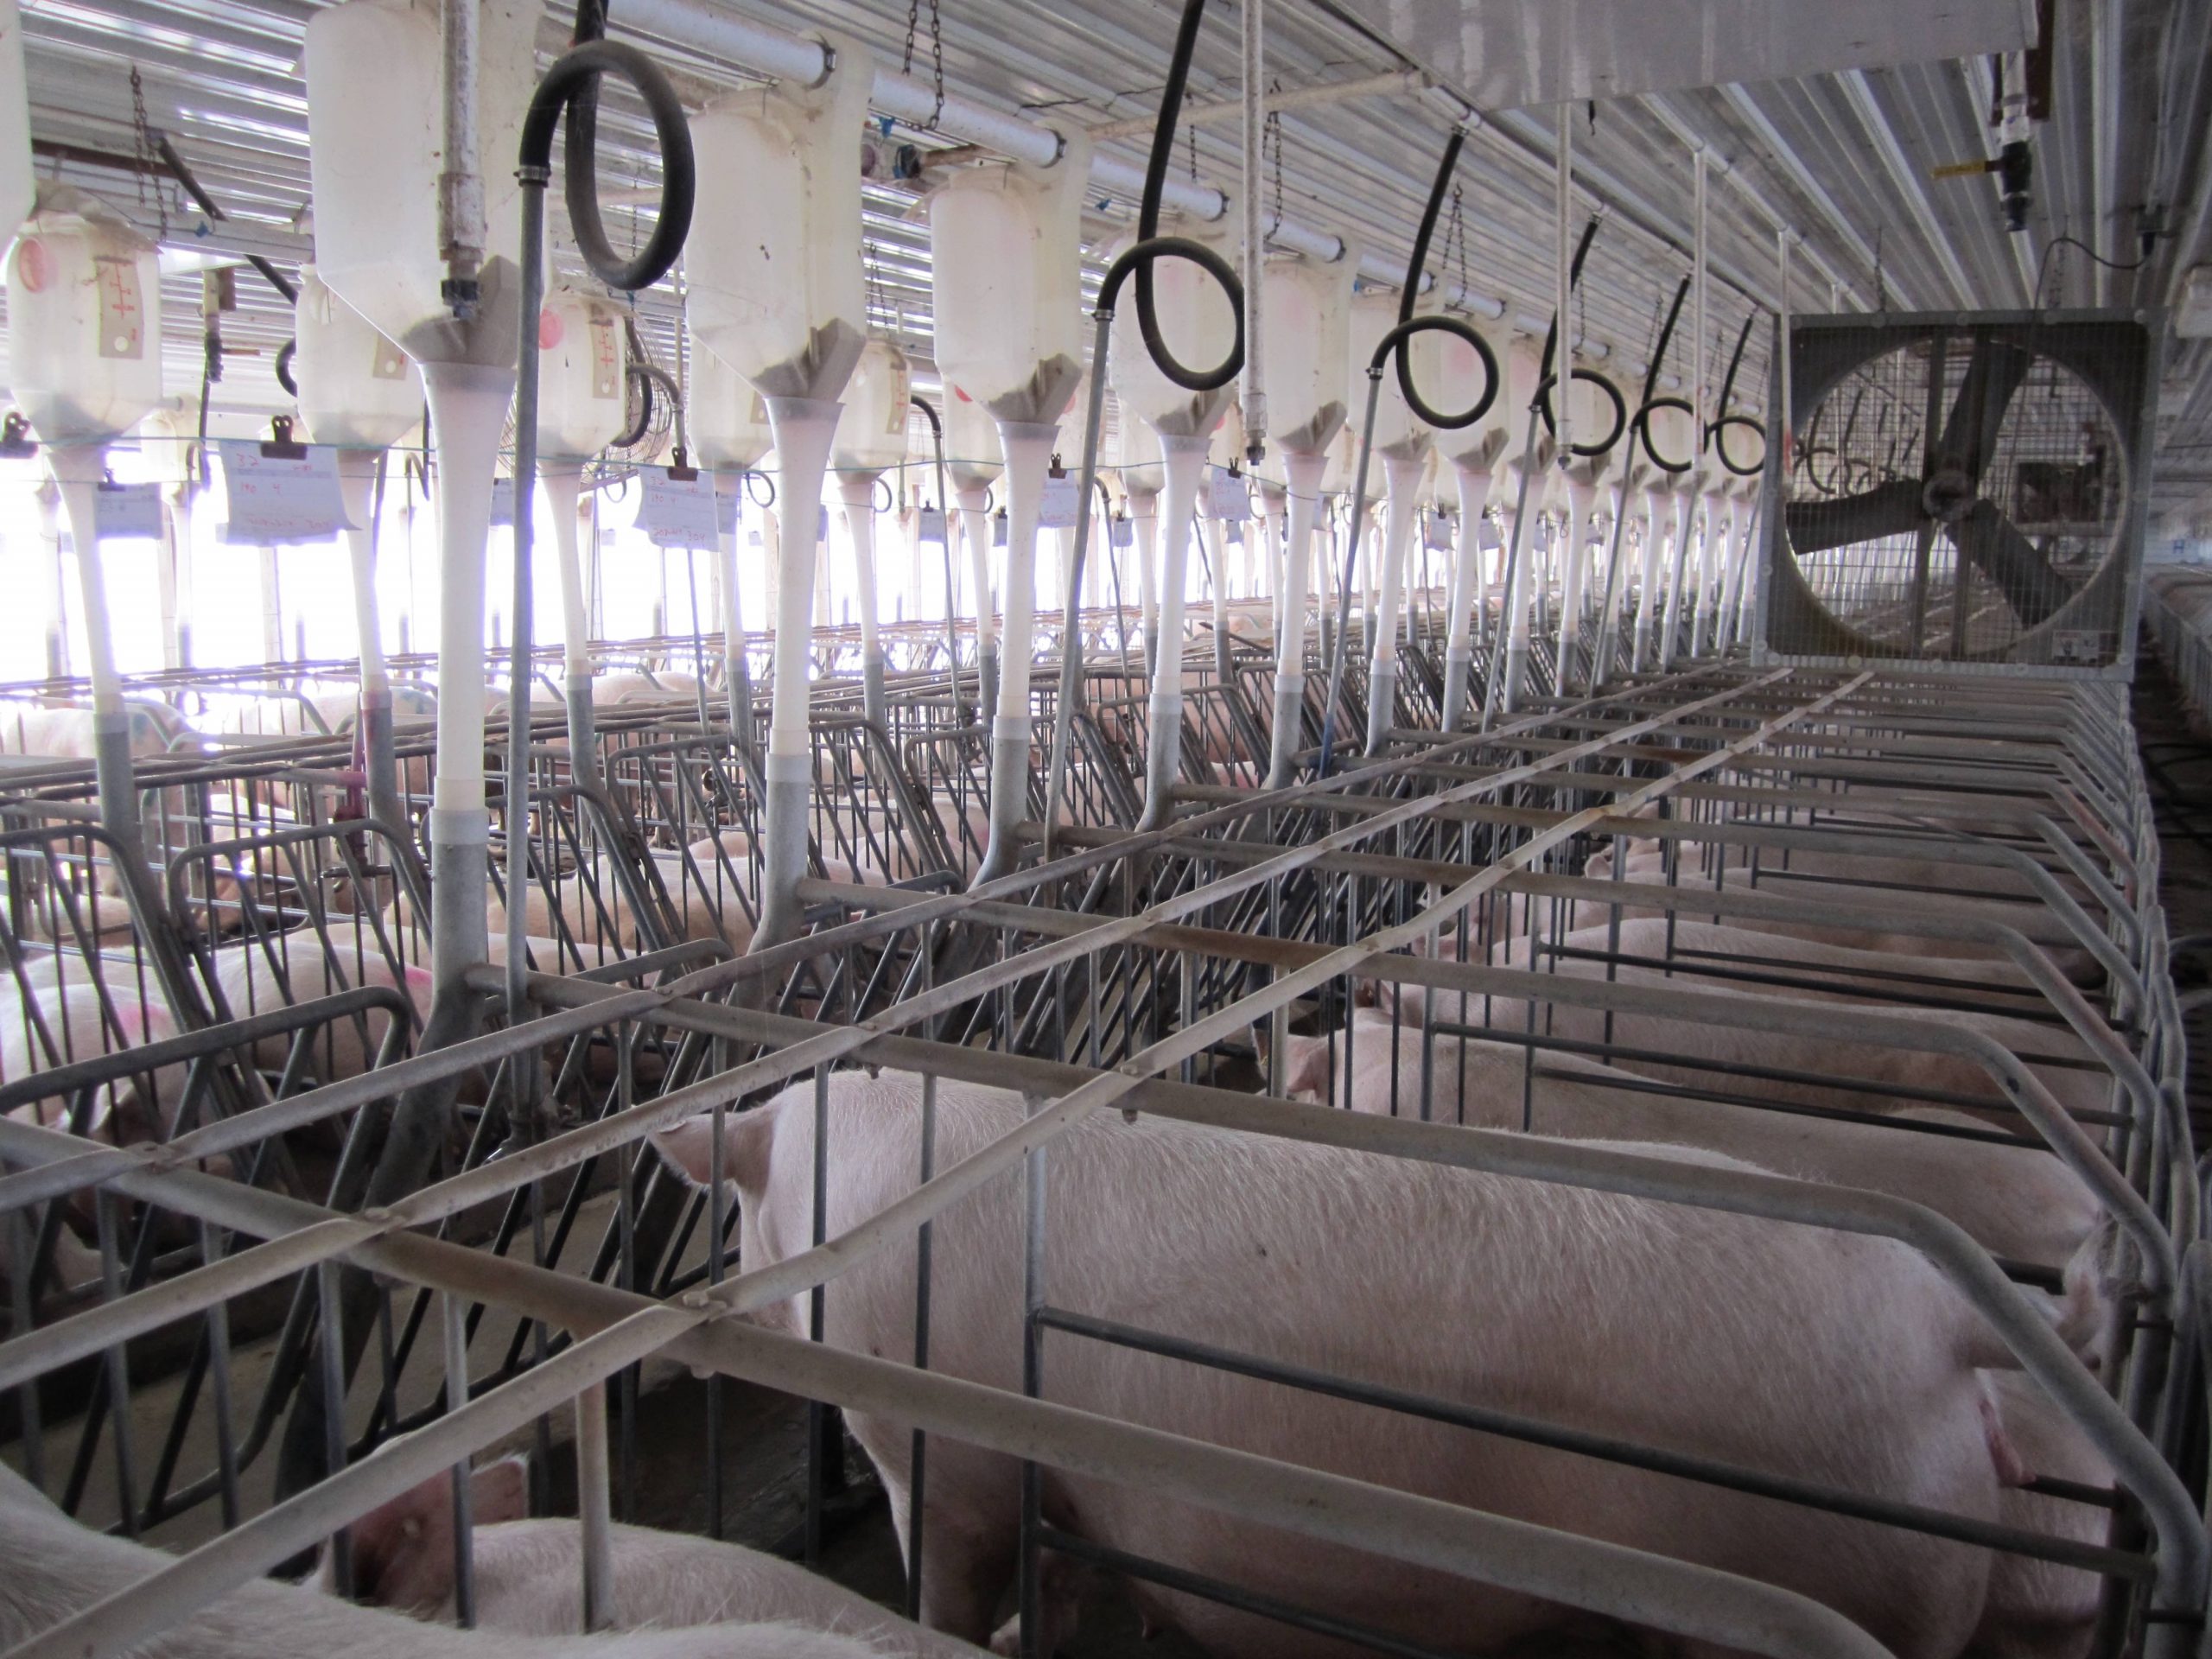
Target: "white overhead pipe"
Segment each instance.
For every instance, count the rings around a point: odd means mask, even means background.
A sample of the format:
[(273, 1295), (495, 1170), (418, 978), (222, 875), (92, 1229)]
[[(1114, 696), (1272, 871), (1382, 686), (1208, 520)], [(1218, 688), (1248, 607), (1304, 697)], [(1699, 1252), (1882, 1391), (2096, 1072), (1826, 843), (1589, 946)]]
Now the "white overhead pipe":
[[(612, 20), (614, 25), (763, 75), (810, 87), (822, 84), (835, 67), (836, 52), (822, 42), (686, 0), (628, 0)], [(871, 108), (1038, 167), (1052, 167), (1067, 149), (1067, 139), (1054, 130), (969, 98), (948, 93), (940, 105), (932, 85), (878, 66), (868, 99)], [(1228, 195), (1214, 187), (1168, 179), (1160, 192), (1163, 207), (1199, 220), (1219, 221), (1228, 211)], [(1272, 227), (1268, 245), (1332, 262), (1346, 252), (1344, 239), (1326, 232), (1286, 219)], [(1093, 154), (1089, 162), (1090, 181), (1105, 193), (1136, 200), (1144, 189), (1143, 168), (1137, 162)], [(1440, 289), (1445, 303), (1491, 319), (1503, 317), (1507, 308), (1503, 298), (1446, 284)], [(1371, 255), (1361, 258), (1360, 275), (1378, 283), (1396, 286), (1405, 275), (1385, 258)]]

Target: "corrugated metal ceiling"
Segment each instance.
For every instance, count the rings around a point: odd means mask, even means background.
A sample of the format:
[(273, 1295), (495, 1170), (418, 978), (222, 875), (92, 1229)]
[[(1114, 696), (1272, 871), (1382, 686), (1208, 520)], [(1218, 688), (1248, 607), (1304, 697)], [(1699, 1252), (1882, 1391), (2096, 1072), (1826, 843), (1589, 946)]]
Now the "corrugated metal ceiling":
[[(2143, 272), (2108, 273), (2057, 238), (2072, 238), (2132, 261), (2139, 208), (2163, 207), (2170, 228), (2203, 230), (2207, 86), (2208, 0), (2056, 0), (2052, 119), (2036, 129), (2037, 196), (2025, 235), (2004, 232), (1993, 176), (1932, 178), (1938, 166), (1992, 154), (1987, 62), (1961, 60), (1618, 99), (1573, 110), (1578, 183), (1608, 219), (1593, 250), (1576, 327), (1637, 378), (1665, 300), (1688, 266), (1694, 141), (1736, 175), (1711, 183), (1710, 245), (1716, 282), (1707, 353), (1725, 354), (1748, 309), (1777, 304), (1776, 225), (1752, 200), (1768, 203), (1801, 238), (1789, 302), (1797, 310), (2024, 306), (2040, 275), (2045, 303), (2158, 303), (2178, 270), (2209, 251), (2160, 240)], [(171, 185), (76, 159), (41, 162), (106, 194), (152, 227), (166, 215), (170, 245), (261, 251), (289, 267), (310, 253), (303, 90), (296, 60), (310, 5), (300, 0), (26, 0), (35, 137), (46, 143), (128, 158), (136, 149), (131, 69), (138, 69), (147, 120), (168, 134), (233, 222), (210, 227)], [(1153, 112), (1179, 5), (1166, 0), (941, 0), (945, 76), (952, 89), (1051, 124), (1092, 127)], [(1365, 98), (1284, 114), (1281, 188), (1285, 213), (1402, 260), (1451, 118), (1449, 99), (1433, 92)], [(1461, 166), (1467, 284), (1505, 299), (1510, 316), (1540, 323), (1551, 308), (1553, 109), (1484, 111)], [(1278, 0), (1269, 9), (1268, 73), (1287, 90), (1418, 67), (1332, 0)], [(2212, 498), (2212, 351), (2200, 341), (2175, 353), (2162, 403), (2163, 505), (2201, 510)], [(281, 404), (270, 366), (289, 322), (265, 283), (241, 270), (218, 406), (264, 411)], [(927, 353), (927, 241), (896, 187), (876, 190), (868, 205), (888, 308)], [(908, 8), (887, 0), (743, 0), (728, 10), (791, 30), (830, 27), (859, 37), (896, 66), (908, 31)], [(602, 184), (648, 202), (658, 171), (641, 124), (617, 98), (602, 128)], [(165, 287), (172, 385), (197, 396), (200, 368), (198, 278), (181, 275)], [(1237, 92), (1235, 11), (1225, 4), (1204, 33), (1191, 90), (1198, 103)], [(1241, 172), (1232, 124), (1192, 128), (1178, 164), (1232, 193)], [(743, 69), (663, 45), (663, 54), (709, 83), (743, 79)], [(675, 297), (666, 291), (640, 302), (647, 338), (668, 350)], [(1128, 220), (1134, 204), (1102, 195), (1089, 227), (1097, 247)], [(567, 17), (549, 9), (540, 43), (549, 58), (565, 37)], [(915, 70), (930, 70), (930, 5), (923, 0)], [(1764, 330), (1758, 330), (1745, 385), (1764, 385)], [(1687, 328), (1667, 367), (1688, 378)], [(1141, 161), (1143, 138), (1103, 143)], [(927, 146), (944, 141), (901, 128), (893, 137)]]

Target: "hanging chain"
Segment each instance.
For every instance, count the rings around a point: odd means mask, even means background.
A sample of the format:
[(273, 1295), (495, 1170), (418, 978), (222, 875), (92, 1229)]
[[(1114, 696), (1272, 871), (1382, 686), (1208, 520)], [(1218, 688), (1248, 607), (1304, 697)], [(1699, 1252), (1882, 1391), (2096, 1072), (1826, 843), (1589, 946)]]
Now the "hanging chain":
[[(927, 127), (934, 130), (940, 122), (946, 99), (944, 65), (944, 49), (940, 0), (929, 0), (929, 7), (932, 67), (933, 109)], [(923, 0), (910, 0), (902, 56), (901, 75), (912, 77)]]
[(888, 313), (891, 309), (883, 282), (878, 244), (872, 239), (863, 239), (863, 270), (868, 295), (868, 332), (872, 335), (877, 334), (879, 327), (876, 319), (879, 313)]
[(169, 232), (167, 196), (160, 180), (163, 168), (147, 111), (140, 69), (134, 62), (130, 72), (135, 156), (139, 164), (137, 175), (137, 200), (142, 209), (149, 206), (149, 193), (159, 226), (159, 238), (166, 241)]
[(933, 82), (933, 106), (931, 124), (933, 130), (941, 119), (946, 99), (944, 59), (944, 48), (940, 0), (930, 0)]
[[(1262, 149), (1272, 162), (1273, 221), (1268, 232), (1269, 240), (1279, 233), (1284, 220), (1285, 169), (1283, 132), (1281, 111), (1270, 111), (1265, 117), (1262, 137)], [(1280, 92), (1280, 79), (1271, 82), (1270, 92)]]
[(1452, 192), (1445, 244), (1445, 254), (1453, 264), (1459, 301), (1463, 305), (1471, 289), (1469, 276), (1464, 217), (1464, 188), (1455, 182)]
[(1198, 181), (1198, 162), (1196, 131), (1196, 124), (1186, 119), (1184, 124), (1187, 142), (1188, 167), (1190, 181), (1195, 186)]

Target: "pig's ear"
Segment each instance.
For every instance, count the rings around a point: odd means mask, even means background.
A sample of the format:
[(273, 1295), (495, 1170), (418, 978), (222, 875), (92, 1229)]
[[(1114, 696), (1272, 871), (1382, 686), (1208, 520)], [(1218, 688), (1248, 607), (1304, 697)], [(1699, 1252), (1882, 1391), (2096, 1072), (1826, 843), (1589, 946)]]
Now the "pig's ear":
[(1293, 1035), (1286, 1039), (1283, 1086), (1286, 1096), (1294, 1100), (1325, 1101), (1328, 1095), (1330, 1037), (1301, 1037)]
[[(741, 1191), (758, 1192), (766, 1188), (776, 1113), (773, 1104), (741, 1113), (724, 1113), (722, 1132), (722, 1173), (726, 1182), (734, 1184)], [(671, 1166), (690, 1184), (704, 1188), (713, 1178), (713, 1117), (709, 1114), (696, 1116), (651, 1137), (655, 1147)]]
[(519, 1454), (501, 1459), (475, 1470), (471, 1478), (473, 1525), (486, 1525), (528, 1518), (528, 1459)]
[[(354, 1593), (360, 1602), (408, 1611), (435, 1612), (454, 1592), (452, 1491), (449, 1473), (441, 1472), (360, 1517), (350, 1530)], [(324, 1587), (332, 1588), (331, 1563), (327, 1554), (323, 1565)]]
[[(407, 1611), (435, 1612), (454, 1593), (454, 1531), (450, 1473), (442, 1471), (358, 1520), (350, 1530), (356, 1592), (361, 1601)], [(527, 1459), (515, 1455), (474, 1470), (470, 1479), (472, 1526), (484, 1526), (527, 1517)], [(325, 1560), (324, 1586), (330, 1588), (330, 1565)]]

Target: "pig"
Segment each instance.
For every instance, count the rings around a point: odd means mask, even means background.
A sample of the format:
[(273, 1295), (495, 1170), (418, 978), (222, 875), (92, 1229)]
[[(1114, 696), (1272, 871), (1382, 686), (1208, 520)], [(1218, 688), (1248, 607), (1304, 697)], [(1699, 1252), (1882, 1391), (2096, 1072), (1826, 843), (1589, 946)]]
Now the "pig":
[[(54, 986), (0, 986), (0, 1082), (15, 1083), (41, 1071), (175, 1037), (180, 1030), (170, 1011), (120, 980), (109, 982), (105, 991), (85, 979)], [(87, 1133), (121, 1145), (167, 1135), (186, 1087), (186, 1067), (175, 1064), (156, 1069), (150, 1080), (137, 1075), (95, 1090)], [(10, 1115), (51, 1128), (68, 1127), (75, 1101), (58, 1095), (19, 1107)]]
[[(417, 1031), (430, 1007), (430, 975), (428, 968), (404, 964), (395, 969), (370, 929), (332, 926), (327, 948), (312, 928), (219, 950), (214, 957), (221, 1012), (235, 1020), (365, 986), (400, 989), (413, 1009)], [(339, 1020), (317, 1034), (304, 1060), (309, 1073), (321, 1083), (334, 1082), (370, 1070), (384, 1045), (391, 1016), (377, 1011), (359, 1018)], [(254, 1049), (254, 1064), (265, 1070), (279, 1071), (286, 1065), (296, 1033), (264, 1038)]]
[[(1857, 904), (1909, 911), (1929, 909), (2021, 927), (2047, 920), (2050, 913), (2040, 899), (2026, 894), (2017, 874), (1998, 867), (1915, 859), (1871, 857), (1819, 851), (1760, 849), (1755, 881), (1749, 847), (1728, 846), (1726, 862), (1707, 869), (1699, 859), (1711, 846), (1683, 843), (1675, 882), (1686, 895), (1700, 887), (1755, 891), (1776, 897), (1846, 906)], [(1835, 944), (1925, 958), (1984, 960), (1997, 956), (1997, 948), (1977, 942), (1834, 923), (1789, 923), (1734, 917), (1731, 924), (1761, 933), (1778, 933)], [(1621, 886), (1667, 886), (1664, 861), (1656, 848), (1629, 857)], [(2085, 977), (2094, 970), (2087, 951), (2060, 946), (2050, 951), (2055, 963), (2071, 976)], [(1586, 863), (1583, 874), (1593, 880), (1611, 880), (1615, 863), (1611, 849), (1602, 849)], [(1609, 906), (1587, 900), (1576, 905), (1573, 927), (1592, 926), (1606, 919)], [(1624, 915), (1664, 913), (1624, 907)]]
[[(0, 714), (0, 753), (91, 760), (96, 753), (92, 709), (72, 707), (16, 707)], [(130, 752), (135, 758), (168, 753), (176, 738), (188, 734), (190, 730), (181, 715), (166, 705), (141, 698), (126, 700)]]
[[(617, 946), (632, 953), (648, 947), (648, 941), (616, 874), (613, 855), (602, 853), (595, 859), (590, 884), (573, 872), (555, 880), (550, 899), (544, 883), (532, 880), (524, 897), (524, 912), (530, 937), (570, 939), (581, 946)], [(735, 897), (735, 883), (720, 863), (694, 860), (688, 869), (684, 854), (656, 851), (649, 856), (676, 915), (673, 943), (720, 939), (741, 952), (750, 944), (754, 920)], [(495, 934), (507, 931), (508, 910), (495, 893), (486, 897), (487, 927)], [(741, 882), (745, 872), (732, 861)]]
[[(884, 1650), (867, 1642), (779, 1624), (716, 1624), (685, 1630), (558, 1637), (448, 1629), (321, 1595), (312, 1588), (257, 1579), (208, 1602), (130, 1650), (152, 1659), (264, 1659), (280, 1655), (313, 1655), (317, 1659), (882, 1659)], [(156, 1549), (93, 1531), (72, 1520), (15, 1472), (0, 1467), (0, 1555), (13, 1569), (0, 1576), (0, 1646), (10, 1649), (175, 1564), (175, 1559)]]
[[(1976, 1659), (2082, 1659), (2090, 1650), (2099, 1611), (2101, 1580), (2091, 1572), (2001, 1552), (1993, 1558), (1987, 1609), (1970, 1650)], [(2003, 1430), (2028, 1476), (2061, 1480), (2107, 1492), (2115, 1485), (2110, 1465), (2031, 1381), (2017, 1372), (1992, 1371), (1986, 1375), (1998, 1403)], [(2013, 1486), (2001, 1494), (1999, 1518), (2005, 1523), (2077, 1543), (2105, 1543), (2112, 1512), (2103, 1506)]]
[[(1865, 1188), (1921, 1203), (1955, 1221), (1995, 1256), (2015, 1262), (2062, 1269), (2090, 1237), (2101, 1212), (2087, 1185), (2051, 1153), (2036, 1148), (1725, 1103), (1695, 1102), (1611, 1087), (1623, 1074), (1578, 1056), (1541, 1052), (1537, 1066), (1573, 1077), (1526, 1076), (1524, 1050), (1510, 1045), (1439, 1035), (1433, 1038), (1430, 1119), (1575, 1140), (1635, 1140), (1708, 1148), (1781, 1173), (1834, 1185)], [(1291, 1098), (1346, 1105), (1357, 1111), (1419, 1118), (1423, 1072), (1421, 1030), (1364, 1011), (1355, 1036), (1290, 1037), (1285, 1048), (1285, 1090)], [(1889, 1115), (1903, 1122), (1985, 1133), (1987, 1126), (1962, 1112), (1907, 1107)], [(1335, 1053), (1336, 1089), (1330, 1094), (1331, 1050)]]
[(652, 677), (641, 673), (611, 674), (596, 677), (593, 683), (593, 700), (595, 705), (615, 705), (662, 702), (680, 699), (696, 701), (697, 684), (695, 677), (684, 672), (665, 671)]
[[(1622, 1062), (1636, 1073), (1698, 1087), (1749, 1090), (1781, 1102), (1804, 1106), (1884, 1109), (1885, 1090), (1919, 1088), (1989, 1099), (1992, 1120), (2010, 1127), (2019, 1123), (1979, 1062), (1964, 1057), (1870, 1045), (1840, 1030), (1833, 1039), (1762, 1033), (1748, 1027), (1615, 1012), (1611, 1017), (1610, 1041), (1641, 1053), (1681, 1056), (1681, 1063), (1630, 1056)], [(1920, 1023), (1962, 1027), (1980, 1032), (2029, 1061), (2082, 1061), (2087, 1051), (2071, 1032), (1999, 1014), (1874, 1006), (1858, 997), (1843, 997), (1842, 1007)], [(1708, 980), (1576, 957), (1545, 957), (1539, 969), (1564, 978), (1690, 991), (1755, 1005), (1776, 999)], [(1434, 999), (1440, 1019), (1499, 1029), (1530, 1029), (1530, 1002), (1522, 997), (1467, 995), (1440, 990)], [(2063, 1106), (2075, 1111), (2101, 1111), (2110, 1107), (2110, 1076), (2105, 1069), (2038, 1063), (2034, 1069)], [(1609, 1039), (1605, 1010), (1545, 1001), (1533, 1026), (1541, 1034), (1592, 1044)], [(1700, 1061), (1817, 1072), (1877, 1085), (1874, 1092), (1808, 1079), (1737, 1079), (1700, 1069)], [(1665, 919), (1647, 918), (1621, 925), (1619, 949), (1623, 954), (1660, 958), (1667, 955)], [(1423, 988), (1377, 981), (1376, 1001), (1417, 1024), (1428, 998)], [(1608, 950), (1609, 930), (1597, 927), (1545, 941), (1595, 952)], [(1527, 969), (1531, 941), (1522, 938), (1495, 949), (1496, 966)], [(1819, 994), (1804, 991), (1777, 999), (1797, 1002)]]
[[(617, 1523), (610, 1526), (612, 1629), (685, 1628), (739, 1619), (781, 1622), (865, 1642), (887, 1659), (981, 1659), (976, 1648), (912, 1624), (805, 1568), (755, 1550), (683, 1534)], [(518, 1635), (556, 1637), (582, 1629), (582, 1528), (574, 1518), (527, 1519), (526, 1468), (520, 1458), (506, 1458), (474, 1471), (471, 1478), (473, 1575), (477, 1628)], [(351, 1530), (356, 1593), (367, 1603), (448, 1624), (456, 1616), (450, 1479), (441, 1475), (362, 1517)], [(333, 1581), (326, 1560), (321, 1584)]]
[[(1105, 1112), (1062, 1135), (1047, 1151), (1047, 1281), (1055, 1304), (1382, 1385), (1526, 1411), (1560, 1422), (1985, 1518), (1996, 1514), (2011, 1457), (1978, 1366), (2012, 1363), (1927, 1261), (1891, 1241), (1760, 1222), (1731, 1214)], [(1104, 1345), (1052, 1341), (1046, 1391), (1056, 1402), (1766, 1580), (1829, 1604), (1904, 1659), (1957, 1655), (1984, 1613), (1987, 1553), (1490, 1437)], [(1467, 1651), (1555, 1651), (1548, 1639), (1587, 1621), (1561, 1606), (1046, 1469), (1043, 1514), (1054, 1526), (1414, 1640)], [(931, 1368), (1009, 1391), (1021, 1386), (1024, 1192), (1006, 1178), (937, 1217)], [(940, 1439), (931, 1447), (923, 1612), (931, 1626), (981, 1641), (1015, 1560), (1020, 1485), (1014, 1459)], [(740, 1206), (742, 1259), (752, 1269), (804, 1251), (811, 1235), (813, 1084), (725, 1120), (725, 1168)], [(842, 1071), (830, 1078), (827, 1231), (834, 1239), (912, 1189), (919, 1157), (919, 1078)], [(860, 1353), (911, 1352), (917, 1265), (911, 1236), (896, 1245), (840, 1274), (826, 1294), (826, 1341)], [(1224, 1658), (1318, 1659), (1341, 1648), (1215, 1605), (1138, 1585), (1140, 1609)], [(937, 1090), (937, 1166), (953, 1167), (1022, 1124), (1026, 1102), (1009, 1091), (948, 1082)], [(906, 1425), (856, 1414), (848, 1422), (880, 1471), (902, 1529), (910, 1491)], [(657, 1137), (661, 1154), (695, 1182), (709, 1177), (709, 1122), (695, 1118)], [(803, 1330), (804, 1297), (762, 1311), (764, 1322)], [(1720, 1155), (1673, 1147), (1669, 1158), (1745, 1170)]]

